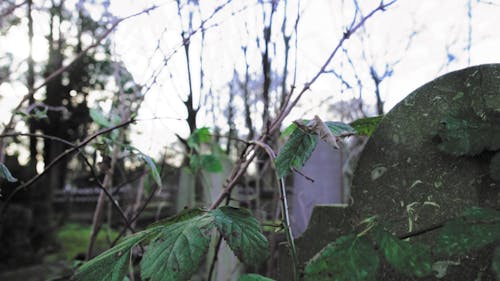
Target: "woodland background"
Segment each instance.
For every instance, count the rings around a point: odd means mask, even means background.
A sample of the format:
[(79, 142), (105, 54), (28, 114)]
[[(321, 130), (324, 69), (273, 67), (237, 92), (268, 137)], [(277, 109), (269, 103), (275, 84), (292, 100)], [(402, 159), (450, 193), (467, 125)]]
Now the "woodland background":
[[(312, 119), (315, 114), (326, 120), (352, 121), (359, 118), (383, 114), (416, 87), (446, 72), (475, 64), (499, 62), (499, 39), (495, 31), (499, 23), (500, 2), (475, 0), (453, 1), (282, 1), (189, 1), (5, 0), (0, 2), (0, 91), (1, 119), (0, 158), (4, 178), (1, 184), (0, 271), (7, 271), (29, 265), (59, 261), (69, 267), (73, 261), (90, 257), (107, 248), (118, 236), (135, 231), (160, 218), (174, 214), (185, 206), (178, 202), (184, 177), (192, 177), (193, 191), (184, 202), (191, 207), (207, 207), (213, 203), (209, 182), (213, 174), (228, 176), (243, 194), (239, 199), (243, 205), (253, 210), (263, 225), (276, 221), (277, 205), (272, 190), (274, 174), (267, 153), (256, 152), (252, 161), (235, 178), (228, 172), (248, 147), (250, 141), (260, 139), (277, 152), (283, 142), (278, 132), (297, 119)], [(263, 271), (272, 276), (276, 267), (271, 261)], [(85, 203), (70, 201), (69, 194)]]

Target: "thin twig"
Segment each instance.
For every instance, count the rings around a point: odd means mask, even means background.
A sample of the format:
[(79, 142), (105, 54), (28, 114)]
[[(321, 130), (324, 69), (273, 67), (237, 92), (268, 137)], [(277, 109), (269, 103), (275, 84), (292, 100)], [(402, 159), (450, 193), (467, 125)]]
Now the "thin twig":
[(55, 165), (63, 159), (69, 155), (77, 151), (99, 136), (120, 128), (127, 126), (134, 122), (134, 118), (109, 128), (104, 129), (97, 132), (91, 135), (79, 143), (74, 145), (69, 149), (58, 155), (52, 162), (47, 165), (43, 171), (24, 183), (15, 188), (6, 198), (0, 210), (0, 220), (5, 213), (7, 205), (15, 194), (25, 188), (30, 186), (40, 179), (44, 175)]
[(263, 142), (255, 141), (251, 143), (253, 143), (257, 146), (263, 149), (267, 154), (271, 160), (273, 164), (273, 168), (275, 172), (275, 175), (278, 180), (279, 184), (279, 191), (281, 206), (282, 222), (284, 229), (293, 263), (293, 271), (295, 278), (295, 280), (299, 280), (298, 271), (299, 273), (299, 262), (292, 232), (291, 227), (286, 191), (284, 180), (283, 178), (278, 176), (276, 168), (274, 162), (276, 155), (270, 146)]
[[(8, 134), (4, 134), (0, 135), (0, 138), (13, 137), (22, 136), (26, 136), (40, 138), (47, 139), (60, 142), (65, 144), (72, 148), (76, 148), (76, 150), (81, 157), (89, 168), (92, 175), (94, 177), (99, 188), (104, 191), (114, 207), (120, 214), (124, 220), (126, 224), (128, 222), (126, 215), (114, 199), (112, 194), (107, 190), (105, 189), (103, 185), (98, 178), (97, 174), (92, 164), (88, 160), (85, 156), (84, 152), (78, 147), (73, 143), (64, 139), (54, 136), (44, 134), (28, 133), (10, 133)], [(132, 231), (134, 229), (130, 228)]]
[(307, 180), (311, 182), (312, 183), (316, 182), (315, 181), (314, 179), (302, 173), (302, 172), (295, 168), (292, 168), (292, 172), (293, 171), (303, 177)]
[[(111, 27), (107, 30), (100, 36), (99, 36), (95, 42), (83, 50), (72, 59), (67, 65), (63, 66), (52, 73), (39, 85), (35, 87), (27, 93), (13, 110), (14, 113), (19, 111), (25, 102), (29, 100), (35, 93), (45, 86), (51, 81), (60, 75), (91, 50), (95, 48), (100, 45), (103, 40), (110, 35), (115, 28), (122, 22), (126, 20), (143, 14), (148, 13), (157, 8), (159, 6), (153, 6), (149, 8), (137, 13), (130, 15), (126, 17), (115, 20)], [(3, 133), (7, 133), (8, 131), (12, 129), (14, 122), (15, 114), (12, 114), (8, 122), (3, 129)], [(0, 140), (0, 159), (2, 159), (4, 154), (3, 148), (4, 144), (2, 140)]]
[[(154, 189), (153, 189), (148, 197), (142, 205), (137, 211), (134, 215), (129, 221), (128, 224), (131, 224), (130, 225), (136, 221), (140, 216), (145, 209), (152, 200), (154, 198), (155, 194), (159, 189), (160, 187), (157, 186), (155, 181), (153, 181), (153, 185)], [(112, 247), (118, 242), (121, 237), (126, 234), (126, 231), (129, 225), (126, 225), (119, 234), (111, 244), (111, 248)], [(160, 170), (160, 175), (162, 174), (165, 166), (165, 162), (163, 162), (161, 167)]]
[[(5, 10), (0, 13), (0, 19), (2, 19), (4, 18), (15, 11), (18, 7), (19, 8), (28, 2), (29, 1), (24, 1), (18, 4), (11, 5), (11, 6), (6, 8)], [(0, 23), (1, 25), (1, 21)]]
[[(356, 25), (352, 27), (346, 32), (322, 67), (314, 77), (306, 84), (292, 103), (278, 113), (276, 117), (269, 127), (266, 126), (263, 134), (256, 140), (260, 142), (265, 142), (266, 139), (276, 131), (280, 129), (281, 123), (302, 96), (323, 73), (328, 66), (342, 44), (371, 17), (378, 11), (383, 11), (398, 0), (393, 0), (385, 5), (382, 1), (380, 5), (365, 17)], [(217, 208), (217, 206), (221, 204), (224, 198), (229, 195), (232, 189), (239, 178), (241, 176), (245, 173), (246, 169), (257, 155), (255, 145), (248, 145), (245, 151), (247, 152), (238, 159), (232, 171), (223, 186), (223, 190), (217, 199), (212, 204), (209, 209), (211, 210)], [(296, 87), (293, 86), (288, 96), (292, 96)]]
[(217, 260), (218, 260), (218, 254), (220, 247), (222, 243), (222, 235), (219, 235), (215, 249), (215, 252), (212, 260), (211, 263), (207, 279), (207, 281), (211, 281)]
[(318, 72), (314, 75), (312, 79), (305, 83), (303, 88), (298, 94), (295, 98), (285, 109), (280, 112), (276, 118), (274, 123), (271, 129), (276, 129), (276, 127), (279, 127), (284, 118), (285, 118), (296, 105), (306, 91), (310, 89), (311, 85), (315, 83), (318, 78), (324, 73), (339, 50), (346, 40), (348, 40), (351, 36), (355, 32), (366, 23), (366, 21), (379, 11), (383, 11), (398, 0), (393, 0), (385, 4), (382, 0), (378, 7), (374, 9), (368, 14), (364, 17), (356, 24), (355, 17), (350, 27), (346, 30), (334, 49), (324, 63)]

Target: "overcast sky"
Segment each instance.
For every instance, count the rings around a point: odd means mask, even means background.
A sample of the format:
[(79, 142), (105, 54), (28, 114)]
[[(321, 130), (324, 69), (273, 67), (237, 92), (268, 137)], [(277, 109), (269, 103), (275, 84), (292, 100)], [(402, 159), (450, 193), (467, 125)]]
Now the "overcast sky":
[[(368, 69), (373, 65), (379, 73), (383, 73), (387, 64), (393, 71), (392, 76), (386, 78), (380, 85), (386, 111), (418, 87), (442, 74), (472, 65), (500, 62), (500, 37), (496, 31), (500, 23), (500, 1), (434, 0), (413, 1), (400, 0), (385, 12), (378, 14), (367, 22), (364, 28), (344, 45), (363, 84), (361, 96), (373, 105), (374, 99), (374, 87)], [(298, 42), (298, 86), (310, 79), (318, 70), (338, 42), (346, 25), (353, 19), (353, 9), (350, 1), (315, 0), (301, 2), (301, 14)], [(151, 57), (159, 38), (163, 38), (164, 50), (171, 50), (180, 43), (179, 26), (175, 2), (163, 2), (164, 6), (149, 15), (125, 23), (115, 35), (118, 40), (117, 49), (139, 81), (150, 76), (150, 65), (145, 58)], [(208, 31), (212, 39), (206, 45), (214, 51), (205, 59), (211, 62), (207, 77), (218, 87), (222, 88), (232, 73), (232, 68), (241, 64), (241, 52), (239, 47), (245, 39), (242, 23), (255, 17), (260, 11), (259, 6), (247, 6), (241, 11), (244, 4), (253, 1), (234, 1), (211, 22), (218, 24)], [(330, 105), (341, 99), (348, 99), (359, 96), (359, 89), (347, 90), (332, 74), (325, 74), (312, 88), (297, 109), (293, 111), (287, 122), (302, 117), (306, 118), (318, 113), (326, 119), (331, 118)], [(173, 92), (185, 92), (185, 86), (179, 80), (174, 86), (166, 74), (161, 86), (149, 93), (141, 112), (146, 116), (185, 116), (180, 101)], [(184, 123), (164, 120), (140, 125), (145, 135), (157, 130), (188, 132)], [(125, 15), (154, 3), (154, 1), (120, 1), (112, 8), (115, 13)], [(347, 81), (355, 83), (352, 68), (347, 62), (346, 56), (340, 53), (330, 67), (338, 73), (344, 73)], [(179, 61), (173, 60), (165, 72), (174, 77), (183, 77), (182, 54)], [(158, 141), (143, 137), (141, 142), (145, 150), (165, 144), (165, 139)], [(379, 1), (360, 1), (365, 14), (377, 5)], [(200, 125), (211, 125), (211, 121), (201, 118)], [(174, 139), (171, 133), (167, 140)], [(289, 1), (291, 7), (296, 1)], [(239, 13), (235, 17), (230, 13)]]
[[(342, 75), (352, 88), (348, 89), (333, 74), (326, 74), (317, 81), (285, 123), (298, 118), (307, 118), (317, 114), (326, 119), (336, 118), (330, 107), (337, 101), (362, 96), (369, 105), (374, 103), (374, 86), (369, 70), (371, 65), (381, 74), (388, 67), (392, 74), (381, 83), (380, 88), (386, 111), (418, 87), (442, 74), (472, 65), (487, 63), (496, 63), (500, 61), (500, 36), (497, 31), (500, 24), (500, 1), (456, 0), (400, 0), (386, 11), (370, 19), (362, 29), (344, 44), (346, 52), (340, 52), (328, 68)], [(171, 0), (153, 1), (120, 0), (111, 2), (111, 11), (118, 16), (127, 16), (155, 4), (161, 6), (150, 13), (122, 22), (113, 36), (115, 54), (123, 61), (138, 83), (148, 85), (153, 74), (162, 69), (155, 84), (147, 94), (139, 118), (162, 117), (158, 120), (139, 123), (135, 128), (140, 134), (134, 134), (133, 141), (145, 152), (155, 154), (176, 139), (174, 132), (186, 137), (188, 129), (184, 121), (180, 120), (186, 116), (182, 102), (187, 92), (185, 57), (181, 49), (180, 26), (176, 2)], [(263, 32), (260, 22), (261, 8), (253, 1), (233, 1), (207, 22), (206, 42), (203, 56), (206, 82), (216, 93), (220, 94), (222, 105), (227, 100), (228, 84), (233, 74), (233, 69), (241, 70), (244, 63), (240, 45), (245, 44), (252, 45), (256, 34)], [(298, 32), (297, 61), (297, 84), (299, 88), (316, 74), (341, 37), (343, 32), (354, 16), (353, 2), (346, 0), (301, 0), (300, 5), (301, 14)], [(13, 105), (22, 94), (5, 85), (1, 89), (3, 108)], [(214, 8), (226, 1), (200, 1), (202, 18), (206, 20), (210, 16)], [(8, 45), (0, 41), (0, 51), (13, 48), (21, 57), (28, 52), (26, 46), (12, 39)], [(360, 0), (362, 13), (366, 14), (378, 5), (379, 1)], [(249, 55), (256, 72), (260, 71), (260, 60), (258, 49)], [(198, 68), (196, 40), (201, 40), (197, 33), (193, 38), (193, 69)], [(205, 115), (203, 108), (199, 120), (199, 126), (212, 126), (212, 120)], [(297, 0), (290, 0), (287, 5), (290, 16), (295, 17), (297, 8)], [(46, 54), (40, 37), (39, 52), (35, 49), (35, 59), (43, 60)], [(277, 25), (281, 24), (282, 11), (276, 14)], [(163, 65), (163, 57), (172, 55), (167, 65)], [(279, 41), (279, 28), (275, 28), (274, 38)], [(4, 120), (9, 113), (4, 110), (0, 117)], [(278, 65), (284, 63), (278, 57), (273, 63)], [(362, 83), (361, 88), (356, 85), (358, 77)], [(199, 83), (199, 77), (194, 74), (195, 83)], [(289, 22), (288, 31), (292, 28)]]

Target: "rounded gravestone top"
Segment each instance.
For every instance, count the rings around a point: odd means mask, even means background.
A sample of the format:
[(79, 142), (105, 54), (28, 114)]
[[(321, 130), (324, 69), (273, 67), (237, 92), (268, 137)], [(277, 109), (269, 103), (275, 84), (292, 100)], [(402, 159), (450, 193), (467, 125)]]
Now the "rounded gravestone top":
[[(354, 214), (351, 223), (353, 227), (367, 217), (378, 215), (381, 221), (397, 235), (423, 229), (459, 215), (466, 209), (474, 206), (494, 208), (500, 207), (500, 107), (500, 64), (491, 64), (472, 67), (447, 74), (436, 79), (415, 90), (386, 115), (367, 143), (359, 160), (353, 179), (350, 210)], [(490, 264), (492, 251), (488, 250), (479, 257), (473, 256), (461, 257), (462, 269), (447, 274), (443, 280), (474, 280), (476, 275)], [(434, 241), (438, 231), (432, 231), (411, 239), (430, 242)], [(381, 280), (406, 280), (385, 271)], [(494, 280), (494, 276), (482, 276), (489, 280)], [(432, 275), (428, 280), (435, 280)]]

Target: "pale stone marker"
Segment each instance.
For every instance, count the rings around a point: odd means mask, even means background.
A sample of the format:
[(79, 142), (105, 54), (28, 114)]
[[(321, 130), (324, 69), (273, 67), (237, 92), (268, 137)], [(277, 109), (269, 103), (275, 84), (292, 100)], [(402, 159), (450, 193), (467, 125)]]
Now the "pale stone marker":
[(301, 170), (304, 175), (315, 181), (313, 182), (298, 174), (294, 175), (293, 191), (291, 209), (291, 225), (295, 236), (301, 235), (305, 230), (308, 224), (313, 209), (315, 205), (325, 205), (338, 204), (342, 203), (343, 193), (342, 173), (343, 153), (330, 145), (322, 141), (318, 141), (317, 147), (306, 164)]

